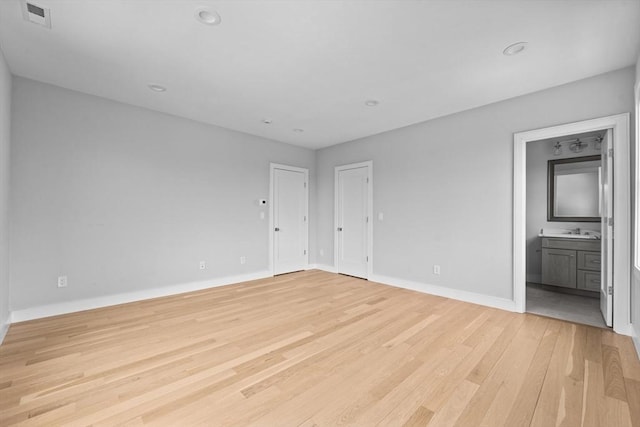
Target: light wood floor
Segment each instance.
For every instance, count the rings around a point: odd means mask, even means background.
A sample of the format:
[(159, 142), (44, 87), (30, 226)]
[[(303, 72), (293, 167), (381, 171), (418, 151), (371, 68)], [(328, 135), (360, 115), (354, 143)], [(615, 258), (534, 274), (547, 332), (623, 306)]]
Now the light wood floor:
[(331, 426), (339, 424), (397, 426), (640, 426), (640, 365), (630, 339), (605, 330), (531, 315), (511, 313), (318, 271), (309, 271), (214, 289), (12, 325), (0, 350), (0, 425), (108, 425)]

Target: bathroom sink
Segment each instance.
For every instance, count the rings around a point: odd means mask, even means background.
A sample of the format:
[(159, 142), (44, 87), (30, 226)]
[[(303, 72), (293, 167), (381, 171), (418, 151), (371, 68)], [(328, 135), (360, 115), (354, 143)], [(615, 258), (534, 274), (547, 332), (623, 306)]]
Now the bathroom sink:
[(577, 234), (563, 233), (548, 233), (546, 234), (539, 234), (540, 237), (553, 237), (557, 238), (580, 239), (585, 239), (598, 240), (599, 238), (598, 236), (594, 235)]
[(572, 230), (561, 230), (541, 229), (538, 236), (541, 237), (568, 238), (566, 239), (579, 239), (600, 240), (600, 233), (596, 231), (584, 230), (578, 233)]

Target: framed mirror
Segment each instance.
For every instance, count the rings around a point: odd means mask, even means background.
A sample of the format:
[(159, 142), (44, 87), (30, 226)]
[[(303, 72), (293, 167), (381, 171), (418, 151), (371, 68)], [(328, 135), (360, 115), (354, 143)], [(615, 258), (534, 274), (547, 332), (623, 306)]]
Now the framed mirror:
[(601, 159), (600, 155), (572, 158), (549, 160), (548, 164), (547, 220), (563, 222), (600, 222), (600, 199)]

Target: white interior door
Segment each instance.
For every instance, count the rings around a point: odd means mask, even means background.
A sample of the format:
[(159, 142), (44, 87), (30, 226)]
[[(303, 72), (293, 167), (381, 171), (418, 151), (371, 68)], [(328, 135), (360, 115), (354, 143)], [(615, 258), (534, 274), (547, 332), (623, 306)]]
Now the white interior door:
[(350, 168), (349, 166), (336, 168), (337, 193), (336, 191), (336, 264), (337, 272), (361, 278), (368, 278), (369, 246), (369, 216), (370, 204), (369, 183), (370, 165)]
[(273, 239), (273, 274), (280, 274), (303, 270), (308, 265), (307, 242), (308, 233), (307, 228), (307, 197), (308, 193), (307, 184), (308, 171), (304, 169), (282, 166), (273, 166), (272, 171), (273, 207), (272, 235)]
[(612, 327), (613, 323), (613, 255), (613, 194), (614, 190), (613, 169), (613, 159), (611, 155), (613, 144), (612, 131), (610, 128), (605, 134), (602, 144), (601, 197), (602, 236), (601, 249), (601, 277), (600, 306), (603, 317), (607, 326)]

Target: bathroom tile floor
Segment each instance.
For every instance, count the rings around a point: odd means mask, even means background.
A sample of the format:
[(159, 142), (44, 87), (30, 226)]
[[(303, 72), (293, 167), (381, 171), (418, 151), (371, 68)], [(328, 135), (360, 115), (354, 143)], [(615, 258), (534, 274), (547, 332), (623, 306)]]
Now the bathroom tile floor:
[(535, 285), (527, 284), (526, 305), (526, 311), (530, 313), (537, 314), (553, 318), (565, 320), (597, 327), (606, 328), (599, 306), (599, 299), (590, 297), (555, 292), (541, 288)]

